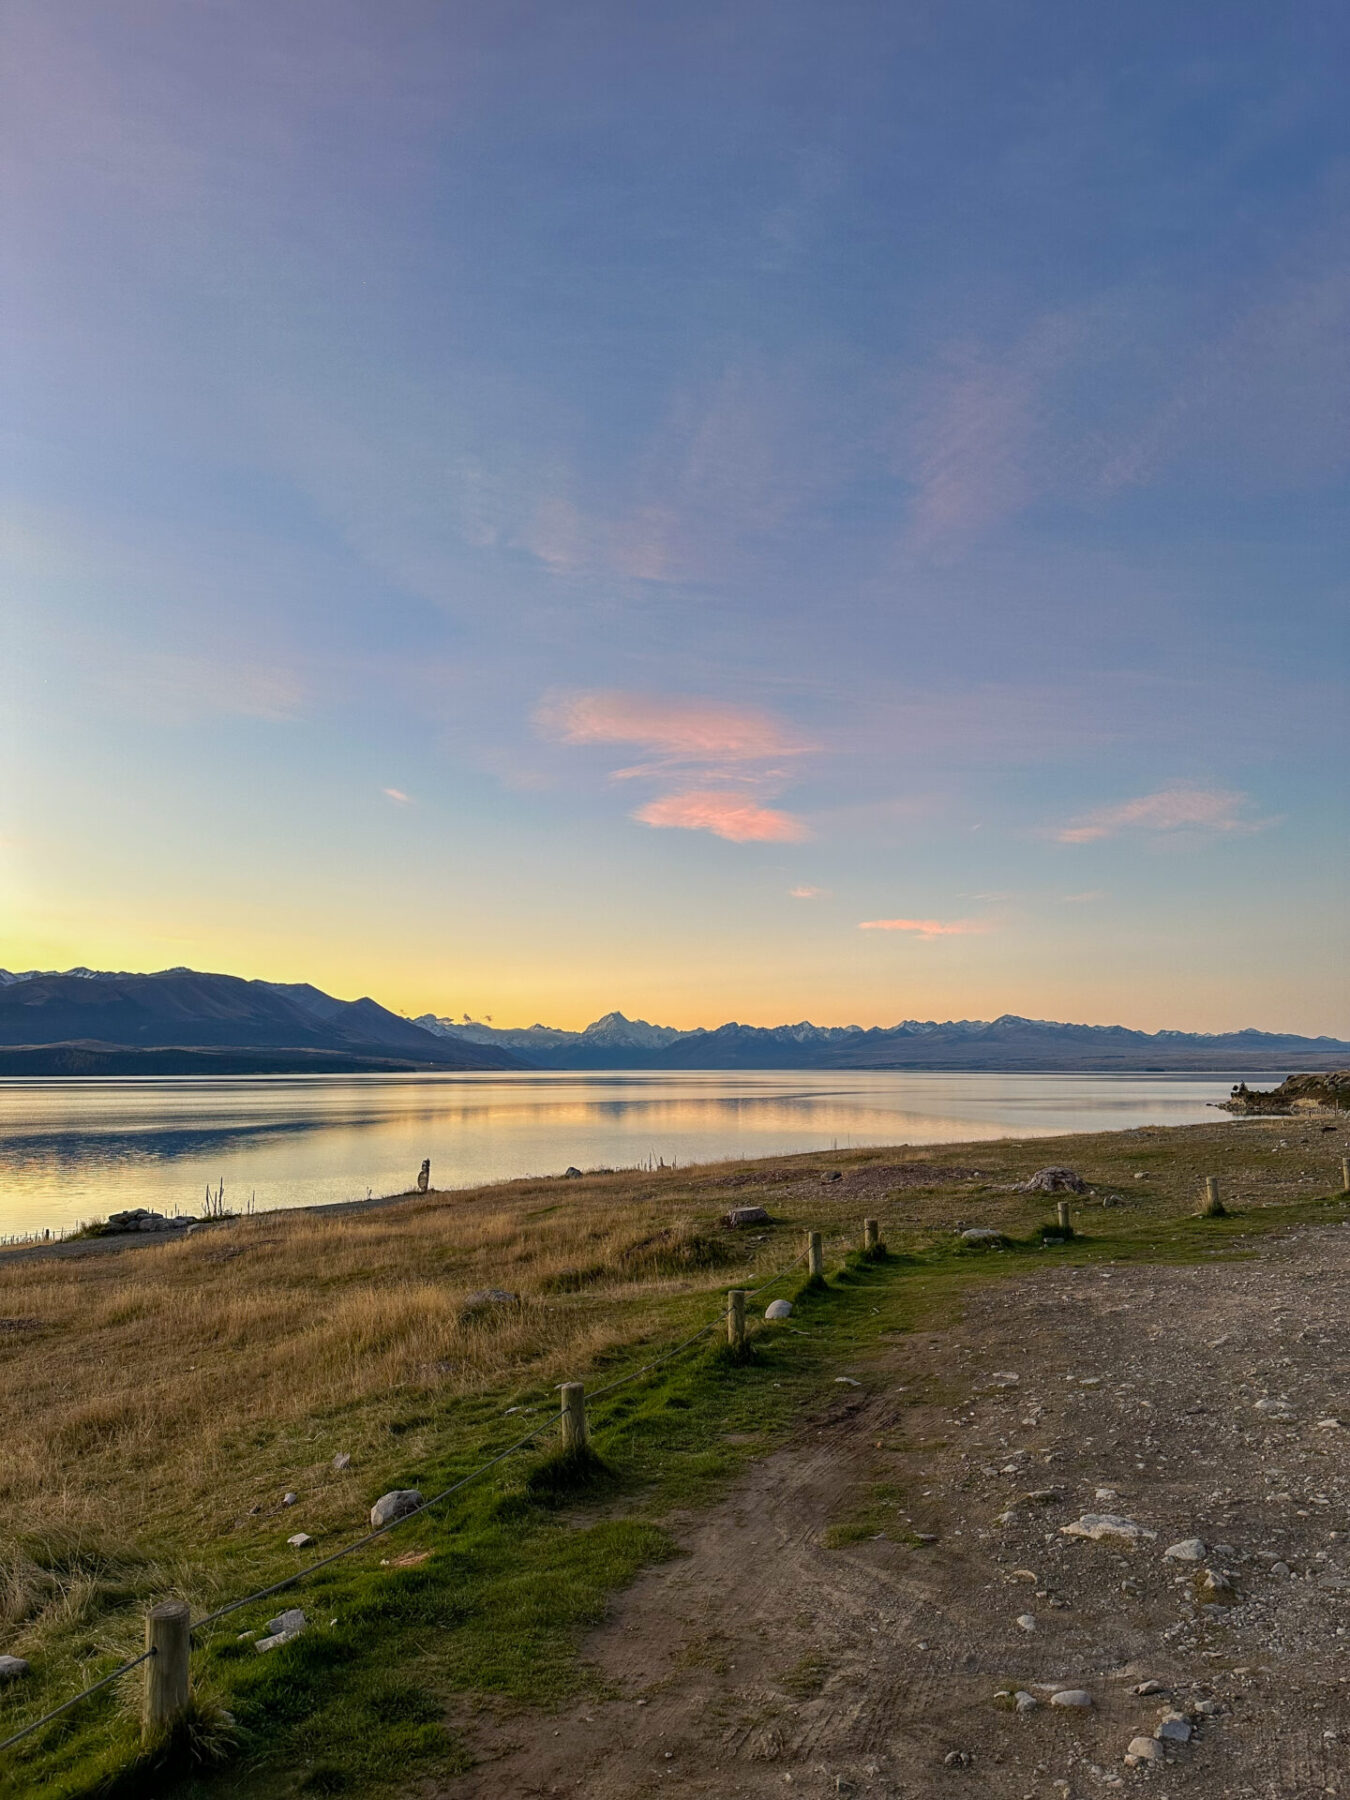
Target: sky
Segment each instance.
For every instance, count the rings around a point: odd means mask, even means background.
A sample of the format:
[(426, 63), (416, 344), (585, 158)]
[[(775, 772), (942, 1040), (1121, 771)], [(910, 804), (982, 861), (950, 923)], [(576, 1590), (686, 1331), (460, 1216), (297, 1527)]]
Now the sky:
[(202, 968), (317, 985), (409, 1011), (577, 1027), (611, 1008), (676, 1026), (1029, 1016), (1181, 1029), (1350, 1033), (1345, 945), (1350, 351), (1350, 16), (1338, 0), (1082, 6), (1081, 0), (380, 0), (5, 0), (0, 15), (4, 429), (0, 441), (0, 967)]

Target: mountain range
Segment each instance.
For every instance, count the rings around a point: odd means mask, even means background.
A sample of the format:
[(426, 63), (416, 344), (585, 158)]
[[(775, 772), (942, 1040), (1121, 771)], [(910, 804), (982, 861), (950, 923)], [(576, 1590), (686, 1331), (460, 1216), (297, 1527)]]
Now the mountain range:
[(76, 970), (0, 972), (0, 1074), (147, 1074), (549, 1069), (707, 1069), (1155, 1071), (1270, 1072), (1325, 1068), (1350, 1061), (1350, 1042), (1250, 1030), (1212, 1035), (1039, 1021), (1008, 1014), (991, 1021), (904, 1021), (891, 1027), (821, 1026), (808, 1022), (761, 1028), (735, 1022), (687, 1031), (609, 1013), (578, 1032), (539, 1024), (513, 1030), (426, 1014), (412, 1021), (366, 998), (344, 1002), (308, 983), (275, 983), (177, 968), (145, 974)]
[(459, 1070), (519, 1068), (522, 1060), (498, 1045), (469, 1045), (447, 1032), (432, 1033), (367, 999), (341, 1001), (308, 984), (278, 984), (176, 968), (152, 974), (109, 973), (80, 968), (63, 972), (0, 972), (0, 1074), (149, 1074), (395, 1071), (428, 1068)]
[(820, 1026), (807, 1022), (764, 1028), (734, 1023), (682, 1031), (610, 1012), (578, 1033), (538, 1024), (517, 1030), (422, 1015), (416, 1022), (429, 1031), (446, 1031), (474, 1044), (508, 1049), (539, 1068), (765, 1069), (1068, 1070), (1136, 1071), (1321, 1069), (1350, 1055), (1349, 1042), (1249, 1030), (1212, 1035), (1166, 1030), (1151, 1034), (1120, 1027), (1071, 1024), (1004, 1015), (992, 1021), (904, 1021), (892, 1027)]

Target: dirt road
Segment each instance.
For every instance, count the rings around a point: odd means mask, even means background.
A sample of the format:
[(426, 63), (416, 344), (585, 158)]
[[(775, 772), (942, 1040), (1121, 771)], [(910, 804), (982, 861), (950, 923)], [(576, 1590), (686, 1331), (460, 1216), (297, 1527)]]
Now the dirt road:
[[(467, 1726), (478, 1768), (438, 1791), (446, 1800), (582, 1794), (600, 1800), (773, 1795), (1063, 1800), (1105, 1792), (1291, 1800), (1350, 1791), (1350, 1391), (1350, 1229), (1329, 1226), (1262, 1242), (1252, 1260), (1195, 1267), (1060, 1269), (979, 1291), (950, 1331), (900, 1336), (877, 1359), (849, 1366), (860, 1387), (830, 1384), (796, 1444), (757, 1465), (721, 1507), (676, 1525), (686, 1555), (647, 1574), (619, 1600), (586, 1649), (608, 1696), (552, 1714), (481, 1714)], [(1133, 1547), (1063, 1533), (1081, 1514), (1124, 1516), (1148, 1533)], [(1164, 1745), (1152, 1733), (1169, 1710), (1191, 1739)], [(1124, 1761), (1138, 1737), (1156, 1743), (1161, 1760)], [(1197, 1562), (1163, 1555), (1188, 1538), (1204, 1543)], [(1091, 1706), (1052, 1705), (1056, 1689), (1083, 1690)]]

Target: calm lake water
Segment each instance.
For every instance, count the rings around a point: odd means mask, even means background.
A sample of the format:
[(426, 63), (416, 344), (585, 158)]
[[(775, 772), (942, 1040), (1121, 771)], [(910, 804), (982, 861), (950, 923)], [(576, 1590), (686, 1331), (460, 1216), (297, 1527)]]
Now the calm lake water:
[(434, 1186), (453, 1187), (567, 1168), (706, 1161), (878, 1144), (917, 1144), (1213, 1121), (1208, 1104), (1226, 1098), (1233, 1077), (811, 1072), (650, 1072), (42, 1081), (0, 1081), (0, 1235), (62, 1229), (133, 1206), (198, 1214), (206, 1186), (224, 1182), (227, 1207), (267, 1209), (345, 1200), (407, 1189), (429, 1155)]

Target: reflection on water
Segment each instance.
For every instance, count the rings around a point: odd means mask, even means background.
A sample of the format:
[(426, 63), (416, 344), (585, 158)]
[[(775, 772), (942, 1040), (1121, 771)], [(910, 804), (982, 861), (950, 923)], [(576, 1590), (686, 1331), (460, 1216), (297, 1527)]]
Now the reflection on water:
[(579, 1166), (631, 1166), (650, 1158), (683, 1163), (872, 1144), (926, 1143), (1197, 1122), (1228, 1092), (1230, 1077), (808, 1072), (652, 1072), (48, 1081), (0, 1081), (0, 1234), (56, 1228), (135, 1205), (188, 1213), (198, 1211), (206, 1185), (224, 1179), (227, 1205), (273, 1208), (349, 1199), (410, 1187), (422, 1158), (430, 1155), (434, 1184), (446, 1188)]

